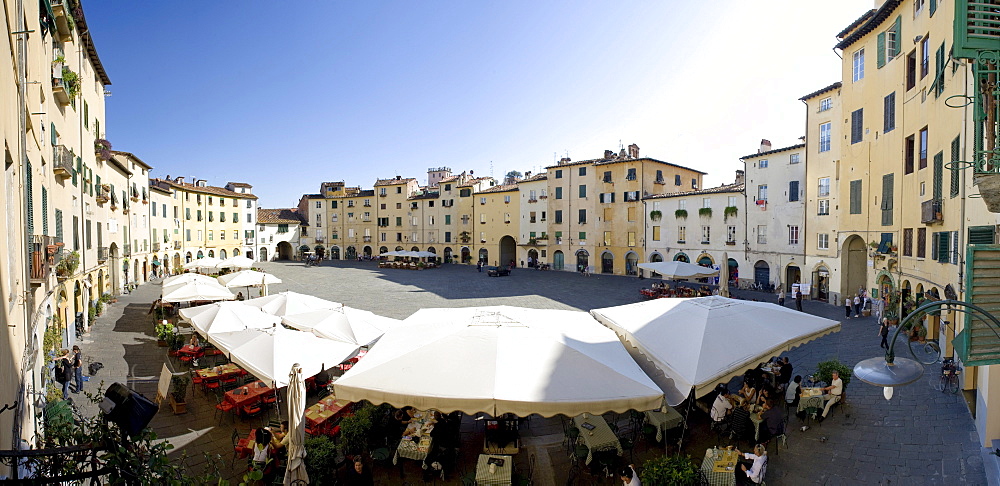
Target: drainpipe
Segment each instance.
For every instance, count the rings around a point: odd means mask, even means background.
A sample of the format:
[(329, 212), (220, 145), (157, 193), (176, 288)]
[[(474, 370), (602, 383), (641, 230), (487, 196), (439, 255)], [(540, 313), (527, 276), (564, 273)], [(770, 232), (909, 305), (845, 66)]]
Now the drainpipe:
[[(24, 9), (22, 0), (17, 0), (16, 5), (17, 26), (16, 31), (18, 80), (17, 78), (19, 144), (18, 151), (18, 164), (21, 174), (20, 183), (24, 200), (19, 206), (20, 227), (25, 227), (28, 219), (27, 207), (28, 175), (26, 169), (28, 160), (27, 156), (26, 113), (26, 67), (27, 33), (24, 18)], [(21, 369), (16, 402), (16, 412), (13, 420), (12, 449), (19, 451), (22, 447), (22, 421), (25, 410), (25, 370)], [(14, 299), (20, 298), (24, 314), (22, 324), (22, 329), (26, 347), (31, 344), (30, 329), (31, 319), (29, 315), (31, 293), (26, 290), (22, 295), (17, 295), (18, 290), (16, 285), (11, 291)], [(31, 262), (31, 246), (27, 242), (31, 235), (27, 235), (20, 240), (24, 248), (22, 254), (24, 258), (21, 270), (21, 288), (26, 289), (30, 286), (28, 263)], [(7, 224), (17, 224), (9, 220)], [(16, 301), (11, 303), (16, 305)]]

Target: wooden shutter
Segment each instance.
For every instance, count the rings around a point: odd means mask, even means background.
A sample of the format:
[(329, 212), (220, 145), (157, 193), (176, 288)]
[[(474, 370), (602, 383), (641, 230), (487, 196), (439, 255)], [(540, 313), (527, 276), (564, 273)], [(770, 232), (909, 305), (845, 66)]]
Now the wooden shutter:
[(881, 210), (882, 208), (882, 225), (885, 226), (892, 225), (893, 215), (893, 202), (894, 192), (893, 188), (894, 178), (894, 174), (883, 174)]
[(913, 234), (913, 228), (905, 228), (903, 232), (902, 252), (903, 256), (912, 256)]
[(880, 32), (877, 37), (877, 68), (882, 68), (886, 63), (886, 32)]
[(892, 92), (884, 98), (884, 127), (883, 132), (886, 133), (892, 131), (895, 127), (895, 92)]
[(789, 181), (789, 191), (788, 200), (791, 202), (799, 200), (799, 181)]
[(968, 228), (968, 244), (972, 245), (981, 244), (995, 244), (995, 227), (991, 225), (989, 226), (973, 226)]
[(41, 188), (41, 193), (42, 197), (41, 201), (42, 205), (42, 223), (43, 225), (42, 234), (49, 235), (48, 216), (48, 201), (47, 190), (43, 185)]
[(954, 197), (959, 194), (960, 184), (960, 171), (956, 166), (958, 160), (960, 156), (960, 137), (956, 137), (951, 144), (951, 166), (950, 173), (951, 171), (950, 190), (950, 197)]
[[(985, 310), (993, 314), (1000, 313), (1000, 279), (1000, 246), (992, 245), (988, 246), (968, 246), (967, 251), (965, 279), (966, 297), (967, 301), (973, 301)], [(975, 314), (967, 313), (964, 322), (964, 328), (954, 341), (956, 352), (966, 366), (990, 365), (1000, 363), (1000, 338), (992, 327)]]
[(931, 17), (935, 14), (937, 7), (937, 1), (935, 0), (929, 0), (929, 16), (932, 16)]
[(862, 141), (863, 137), (863, 109), (859, 109), (852, 112), (851, 119), (851, 143), (858, 143)]
[(850, 181), (850, 214), (861, 214), (862, 180)]
[(56, 208), (54, 212), (55, 220), (55, 234), (56, 242), (63, 242), (63, 221), (62, 210)]
[(950, 232), (939, 232), (934, 234), (936, 241), (936, 247), (937, 251), (935, 257), (938, 262), (945, 263), (949, 262), (950, 258)]
[(892, 53), (895, 55), (902, 51), (902, 44), (903, 38), (901, 30), (901, 16), (897, 16), (896, 20), (895, 20), (893, 29), (896, 35), (896, 47), (895, 45), (896, 52)]
[(933, 159), (933, 199), (940, 201), (943, 195), (943, 151), (936, 154)]
[(925, 258), (926, 254), (926, 235), (927, 233), (926, 228), (921, 227), (917, 229), (917, 239), (916, 258)]
[(945, 54), (945, 46), (943, 42), (936, 51), (935, 60), (935, 80), (933, 84), (935, 88), (934, 92), (937, 99), (944, 91), (944, 76), (946, 63)]
[(51, 143), (54, 147), (58, 144), (56, 127), (55, 127), (54, 123), (50, 123), (50, 133)]

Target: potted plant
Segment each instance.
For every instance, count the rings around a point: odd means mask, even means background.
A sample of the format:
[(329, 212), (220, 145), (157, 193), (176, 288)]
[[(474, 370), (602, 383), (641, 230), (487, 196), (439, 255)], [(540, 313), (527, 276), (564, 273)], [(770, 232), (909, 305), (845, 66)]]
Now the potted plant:
[(184, 337), (178, 333), (174, 333), (168, 341), (169, 348), (168, 355), (171, 356), (179, 356), (179, 350), (183, 347), (184, 343)]
[(650, 219), (653, 221), (659, 221), (662, 217), (662, 212), (658, 210), (654, 210), (650, 212)]
[(163, 321), (155, 326), (154, 330), (157, 334), (158, 346), (165, 347), (168, 345), (168, 340), (172, 340), (172, 336), (174, 335), (174, 326), (168, 322)]
[(726, 220), (727, 221), (729, 217), (733, 217), (737, 216), (738, 212), (738, 208), (735, 206), (727, 206), (724, 210), (724, 220)]
[(701, 477), (699, 467), (687, 456), (674, 455), (676, 456), (662, 456), (646, 461), (642, 466), (639, 476), (643, 484), (662, 485), (694, 486), (700, 484)]
[(190, 378), (186, 375), (174, 375), (171, 380), (171, 386), (172, 390), (169, 395), (170, 404), (174, 414), (181, 414), (186, 413), (186, 395), (188, 386), (190, 383)]
[(675, 212), (675, 217), (679, 219), (682, 218), (687, 218), (688, 216), (686, 209), (677, 209)]
[(712, 213), (712, 209), (708, 207), (702, 207), (704, 208), (699, 208), (699, 216), (707, 217), (711, 217)]
[(56, 270), (57, 276), (64, 277), (68, 277), (75, 274), (80, 262), (80, 253), (74, 250), (62, 258), (56, 266)]

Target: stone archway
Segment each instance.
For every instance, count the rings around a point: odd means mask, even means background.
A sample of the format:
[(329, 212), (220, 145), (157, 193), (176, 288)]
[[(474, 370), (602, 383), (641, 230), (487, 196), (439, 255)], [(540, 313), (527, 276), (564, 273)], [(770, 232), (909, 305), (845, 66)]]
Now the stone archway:
[[(253, 251), (251, 250), (247, 250), (244, 256), (247, 258), (252, 260), (253, 258)], [(240, 256), (238, 255), (234, 253), (234, 256)]]
[(763, 260), (759, 260), (754, 265), (754, 282), (767, 288), (770, 284), (770, 268), (768, 263)]
[(484, 265), (489, 263), (488, 262), (488, 250), (482, 247), (479, 251), (479, 261), (484, 263)]
[(340, 260), (341, 258), (341, 250), (339, 246), (331, 246), (330, 249), (330, 259), (333, 260)]
[(468, 247), (461, 247), (460, 253), (461, 263), (469, 264), (472, 260), (471, 252)]
[[(223, 260), (227, 259), (227, 253), (225, 249), (220, 249), (219, 253), (219, 257), (222, 261)], [(266, 260), (261, 260), (264, 261)]]
[(786, 268), (785, 273), (785, 285), (784, 285), (786, 292), (791, 290), (791, 285), (795, 283), (801, 283), (801, 271), (798, 266), (793, 264), (789, 264)]
[(290, 243), (286, 241), (282, 241), (277, 244), (276, 249), (277, 255), (277, 259), (282, 260), (291, 260), (293, 257), (293, 249)]
[(589, 253), (585, 250), (580, 249), (576, 253), (576, 267), (577, 271), (582, 272), (586, 270), (589, 265)]
[(199, 250), (196, 255), (197, 260), (198, 259), (200, 259), (204, 258), (204, 254), (203, 251)]
[(356, 248), (352, 245), (351, 245), (347, 247), (346, 248), (345, 253), (345, 257), (343, 257), (347, 260), (356, 260), (357, 258), (357, 252)]
[(729, 258), (727, 262), (728, 268), (728, 273), (730, 286), (735, 288), (735, 286), (739, 280), (739, 265), (738, 261), (733, 258)]
[(517, 255), (516, 254), (516, 240), (511, 235), (506, 235), (499, 239), (499, 265), (506, 265), (512, 262), (516, 262)]
[(444, 250), (444, 263), (452, 263), (453, 253), (453, 251), (451, 247), (445, 247)]
[(630, 251), (626, 254), (625, 261), (625, 274), (628, 275), (634, 276), (638, 274), (638, 254)]
[(829, 292), (830, 270), (824, 265), (819, 265), (813, 272), (811, 285), (813, 293), (813, 298), (823, 301), (829, 301)]
[(690, 263), (690, 260), (686, 253), (681, 252), (676, 254), (675, 254), (673, 258), (673, 261), (678, 261), (688, 263)]
[(529, 267), (534, 268), (538, 262), (538, 251), (534, 249), (530, 249), (527, 253), (528, 260), (527, 265)]
[(267, 258), (267, 248), (263, 246), (260, 250), (260, 261), (264, 262), (268, 261)]
[(553, 270), (563, 270), (565, 267), (565, 254), (560, 250), (556, 250), (553, 255)]
[(326, 254), (326, 250), (324, 246), (322, 245), (316, 245), (314, 249), (316, 253), (318, 259), (321, 260), (325, 259)]
[(371, 246), (367, 245), (363, 247), (362, 252), (362, 253), (366, 259), (370, 259), (372, 256), (373, 251)]
[(614, 254), (609, 251), (605, 251), (601, 253), (601, 274), (614, 274)]
[(868, 259), (867, 250), (867, 246), (862, 238), (857, 235), (852, 235), (844, 241), (842, 248), (843, 262), (841, 269), (842, 274), (840, 291), (842, 298), (846, 298), (857, 293), (857, 289), (867, 287), (867, 263)]
[(213, 258), (215, 257), (215, 253), (214, 250), (210, 250), (212, 249), (208, 250), (208, 256), (209, 258)]

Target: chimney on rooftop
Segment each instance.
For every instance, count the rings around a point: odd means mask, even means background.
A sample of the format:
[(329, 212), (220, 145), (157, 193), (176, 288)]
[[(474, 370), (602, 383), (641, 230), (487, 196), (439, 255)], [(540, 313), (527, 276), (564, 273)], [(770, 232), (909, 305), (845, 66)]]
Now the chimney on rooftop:
[(562, 158), (561, 158), (558, 165), (562, 165), (571, 162), (571, 159), (568, 157), (564, 157)]
[(397, 175), (395, 179), (397, 180), (401, 180), (401, 176)]
[(736, 170), (736, 173), (735, 184), (745, 183), (745, 171), (743, 170)]
[(633, 143), (628, 146), (628, 151), (631, 158), (635, 159), (639, 158), (639, 149), (638, 145)]
[(758, 153), (762, 153), (770, 151), (772, 149), (772, 145), (770, 141), (766, 139), (762, 139), (760, 145), (760, 147)]
[(603, 158), (606, 159), (610, 159), (614, 158), (615, 155), (613, 150), (606, 150), (605, 149)]
[(183, 176), (179, 176), (174, 179), (175, 184), (176, 183), (179, 184), (183, 184), (185, 179)]

